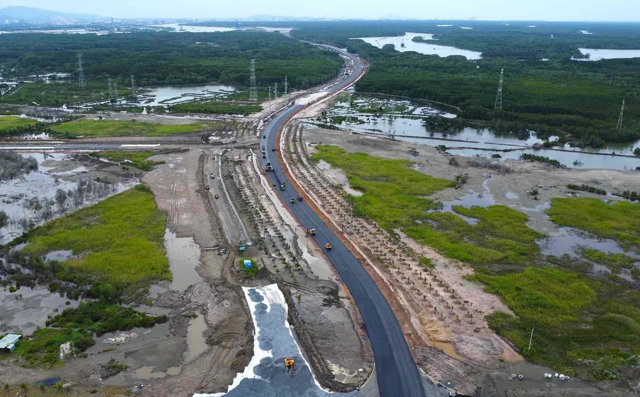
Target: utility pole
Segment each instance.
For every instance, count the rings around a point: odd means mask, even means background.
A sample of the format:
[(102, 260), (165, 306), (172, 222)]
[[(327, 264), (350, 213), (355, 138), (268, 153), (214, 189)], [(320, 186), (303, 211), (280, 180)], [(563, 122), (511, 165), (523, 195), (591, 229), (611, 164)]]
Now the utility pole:
[(278, 97), (278, 86), (277, 81), (274, 85), (274, 94), (276, 100)]
[(271, 87), (268, 87), (268, 98), (270, 102), (272, 99), (272, 94)]
[(87, 83), (85, 77), (82, 58), (82, 54), (80, 52), (78, 55), (77, 53), (78, 61), (78, 71), (79, 75), (78, 79), (79, 83), (79, 87), (82, 89), (86, 89), (87, 85)]
[(529, 352), (531, 348), (533, 335), (534, 331), (534, 327), (532, 327), (528, 348), (528, 352)]
[(625, 100), (623, 99), (620, 113), (616, 129), (619, 131), (621, 131), (623, 126), (623, 121), (625, 104)]
[(250, 66), (250, 83), (249, 100), (254, 102), (258, 100), (258, 99), (255, 70), (255, 59), (251, 59)]
[(502, 97), (503, 92), (504, 70), (504, 68), (501, 69), (499, 84), (498, 90), (495, 103), (494, 110), (502, 111), (503, 105), (503, 95)]

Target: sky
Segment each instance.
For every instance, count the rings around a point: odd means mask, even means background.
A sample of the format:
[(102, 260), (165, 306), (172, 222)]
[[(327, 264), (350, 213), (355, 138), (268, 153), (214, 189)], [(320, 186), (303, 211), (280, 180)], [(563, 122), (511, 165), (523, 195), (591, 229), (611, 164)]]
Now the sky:
[(246, 18), (257, 15), (273, 15), (299, 17), (373, 19), (396, 17), (416, 19), (463, 19), (474, 18), (480, 20), (538, 20), (561, 21), (640, 21), (640, 0), (385, 0), (262, 0), (108, 0), (104, 1), (92, 0), (0, 0), (0, 8), (13, 5), (35, 7), (59, 11), (95, 14), (118, 18), (187, 18), (210, 19)]

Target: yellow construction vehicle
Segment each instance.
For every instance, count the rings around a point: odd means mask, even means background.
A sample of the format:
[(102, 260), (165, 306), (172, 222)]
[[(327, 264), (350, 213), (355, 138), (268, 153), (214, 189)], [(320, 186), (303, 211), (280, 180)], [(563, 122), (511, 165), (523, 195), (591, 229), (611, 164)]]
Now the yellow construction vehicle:
[(326, 243), (325, 246), (325, 247), (327, 250), (331, 250), (332, 249), (332, 245), (330, 243)]
[(292, 371), (294, 370), (294, 359), (292, 358), (285, 358), (284, 362), (286, 368)]

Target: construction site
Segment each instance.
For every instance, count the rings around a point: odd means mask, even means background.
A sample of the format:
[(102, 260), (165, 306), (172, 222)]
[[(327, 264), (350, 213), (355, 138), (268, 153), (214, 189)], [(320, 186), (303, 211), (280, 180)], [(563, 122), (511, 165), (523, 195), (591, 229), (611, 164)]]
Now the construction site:
[[(284, 93), (278, 97), (278, 86), (268, 87), (268, 99), (260, 103), (263, 110), (246, 116), (118, 112), (105, 111), (78, 116), (80, 122), (124, 122), (194, 130), (172, 135), (75, 136), (71, 139), (4, 140), (3, 149), (20, 155), (3, 157), (13, 173), (2, 198), (9, 214), (2, 241), (3, 288), (0, 292), (0, 335), (9, 334), (3, 339), (0, 380), (9, 389), (23, 383), (60, 387), (67, 395), (214, 396), (258, 395), (361, 396), (399, 395), (462, 396), (572, 396), (628, 395), (624, 391), (525, 360), (535, 336), (532, 327), (528, 350), (496, 330), (492, 315), (519, 316), (505, 297), (481, 282), (477, 275), (500, 277), (450, 253), (409, 234), (407, 225), (389, 227), (363, 211), (357, 199), (369, 193), (359, 177), (321, 157), (324, 150), (339, 148), (341, 156), (363, 155), (375, 162), (398, 161), (418, 175), (442, 184), (430, 194), (411, 198), (429, 200), (429, 213), (454, 215), (459, 227), (472, 227), (486, 219), (465, 215), (465, 210), (501, 207), (522, 213), (538, 261), (570, 263), (586, 247), (610, 244), (615, 255), (623, 251), (614, 240), (579, 234), (553, 221), (548, 212), (556, 200), (571, 197), (590, 199), (604, 194), (613, 203), (625, 202), (624, 192), (640, 191), (638, 176), (626, 170), (552, 168), (540, 162), (464, 156), (435, 145), (422, 144), (386, 135), (318, 123), (342, 99), (338, 97), (366, 73), (369, 64), (342, 49), (320, 46), (340, 54), (346, 64), (338, 76), (313, 89), (289, 92), (287, 77), (283, 76)], [(160, 246), (170, 274), (155, 278), (121, 305), (152, 317), (156, 322), (103, 332), (91, 329), (95, 342), (79, 352), (67, 342), (54, 346), (55, 366), (29, 365), (21, 346), (67, 310), (86, 307), (96, 289), (71, 297), (73, 272), (58, 280), (66, 292), (39, 285), (21, 285), (12, 278), (24, 264), (18, 252), (40, 247), (35, 240), (48, 230), (49, 221), (63, 220), (130, 192), (152, 194), (153, 207), (166, 218)], [(65, 248), (44, 252), (42, 262), (79, 264), (91, 251)], [(601, 279), (617, 277), (628, 283), (639, 282), (633, 269), (598, 271), (584, 271)], [(249, 102), (257, 102), (255, 63), (251, 60)], [(445, 222), (417, 219), (414, 224), (426, 223), (443, 233)], [(100, 216), (92, 213), (80, 228), (90, 228)], [(502, 74), (495, 108), (502, 108)], [(110, 103), (119, 95), (109, 82)], [(387, 176), (373, 175), (370, 181), (383, 182)], [(495, 260), (495, 267), (510, 265)], [(81, 72), (79, 85), (87, 84)], [(400, 204), (391, 211), (407, 209)]]

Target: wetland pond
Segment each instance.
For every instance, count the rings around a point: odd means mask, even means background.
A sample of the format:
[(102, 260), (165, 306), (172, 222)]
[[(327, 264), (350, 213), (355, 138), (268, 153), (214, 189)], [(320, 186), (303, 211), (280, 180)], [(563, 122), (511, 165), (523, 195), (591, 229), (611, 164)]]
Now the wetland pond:
[[(566, 144), (560, 147), (535, 149), (533, 145), (541, 145), (544, 141), (532, 131), (525, 137), (510, 135), (499, 135), (488, 129), (467, 127), (455, 132), (451, 131), (440, 132), (436, 130), (428, 131), (423, 116), (440, 116), (446, 118), (456, 118), (454, 114), (439, 110), (429, 106), (413, 104), (406, 100), (394, 100), (357, 97), (357, 99), (344, 99), (337, 102), (326, 112), (326, 123), (341, 129), (362, 133), (383, 138), (391, 138), (409, 142), (434, 146), (444, 145), (449, 153), (461, 156), (492, 158), (497, 155), (496, 161), (502, 161), (506, 159), (517, 160), (525, 153), (547, 157), (558, 161), (568, 168), (594, 168), (624, 170), (634, 170), (640, 166), (640, 158), (633, 155), (634, 148), (640, 147), (640, 141), (625, 145), (609, 145), (599, 148), (579, 148)], [(379, 109), (383, 110), (383, 114), (370, 112)], [(553, 136), (548, 139), (552, 141), (559, 139)]]
[(49, 220), (85, 206), (94, 204), (106, 198), (129, 189), (139, 182), (136, 178), (120, 178), (109, 183), (101, 180), (96, 180), (97, 175), (93, 167), (76, 160), (71, 155), (62, 153), (22, 153), (23, 158), (34, 158), (38, 164), (37, 169), (29, 172), (25, 172), (12, 179), (2, 181), (2, 189), (0, 189), (0, 211), (7, 213), (8, 221), (5, 227), (0, 228), (0, 244), (6, 244), (23, 233), (28, 228), (39, 225)]
[(225, 85), (213, 84), (204, 84), (200, 85), (176, 86), (166, 86), (147, 88), (142, 88), (137, 101), (131, 105), (146, 106), (156, 106), (171, 105), (198, 100), (222, 98), (236, 91), (234, 87)]
[(403, 52), (412, 51), (427, 55), (437, 55), (441, 57), (456, 56), (462, 56), (469, 60), (477, 60), (481, 58), (482, 53), (449, 46), (438, 45), (431, 43), (419, 42), (413, 41), (415, 37), (420, 37), (425, 40), (435, 40), (433, 34), (419, 33), (412, 33), (408, 32), (401, 36), (375, 37), (370, 37), (352, 38), (355, 40), (361, 40), (369, 44), (381, 49), (386, 45), (393, 45), (396, 51)]

